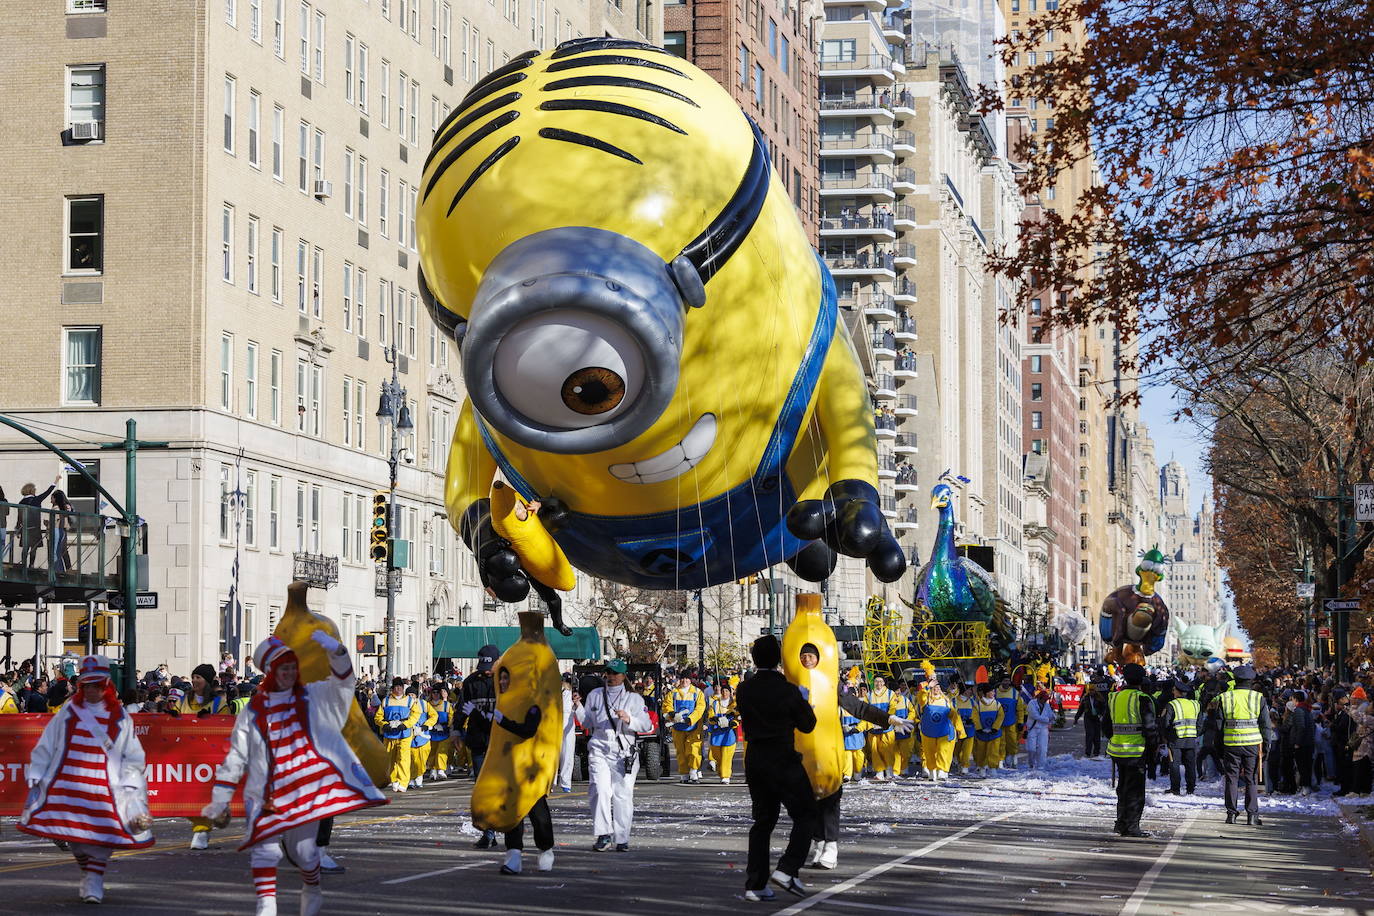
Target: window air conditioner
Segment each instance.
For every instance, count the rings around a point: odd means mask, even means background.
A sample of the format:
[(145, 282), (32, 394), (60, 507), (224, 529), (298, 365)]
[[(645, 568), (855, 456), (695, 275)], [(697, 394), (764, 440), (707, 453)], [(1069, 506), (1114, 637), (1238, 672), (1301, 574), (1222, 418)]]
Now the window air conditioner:
[(313, 193), (315, 198), (323, 200), (332, 197), (333, 190), (332, 181), (326, 180), (316, 180), (314, 183), (314, 189)]
[(103, 121), (78, 121), (71, 124), (70, 128), (72, 140), (98, 140), (102, 138), (103, 132)]

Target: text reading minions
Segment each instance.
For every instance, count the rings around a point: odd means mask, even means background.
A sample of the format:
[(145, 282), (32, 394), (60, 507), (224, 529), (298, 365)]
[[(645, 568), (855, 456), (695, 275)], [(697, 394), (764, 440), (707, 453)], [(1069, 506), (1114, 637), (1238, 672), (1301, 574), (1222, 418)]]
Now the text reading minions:
[(818, 582), (833, 570), (837, 552), (863, 558), (879, 580), (894, 581), (904, 572), (905, 560), (880, 511), (871, 405), (854, 349), (837, 311), (833, 281), (809, 245), (783, 183), (773, 175), (763, 137), (717, 82), (687, 62), (647, 44), (591, 37), (520, 56), (479, 82), (440, 127), (425, 166), (417, 219), (423, 291), (434, 319), (458, 341), (468, 396), (455, 431), (447, 469), (446, 500), (450, 518), (478, 559), (484, 583), (502, 600), (521, 600), (531, 588), (556, 601), (553, 580), (568, 580), (492, 529), (489, 497), (496, 472), (539, 512), (516, 514), (545, 529), (560, 550), (538, 552), (600, 578), (649, 589), (693, 589), (732, 581), (785, 560), (800, 576)]

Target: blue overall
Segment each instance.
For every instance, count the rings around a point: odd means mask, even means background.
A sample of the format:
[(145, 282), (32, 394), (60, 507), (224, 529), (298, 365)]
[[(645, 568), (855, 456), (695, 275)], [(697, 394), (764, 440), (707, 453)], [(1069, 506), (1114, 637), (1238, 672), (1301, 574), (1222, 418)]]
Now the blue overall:
[[(735, 729), (736, 718), (728, 713), (728, 707), (720, 700), (714, 698), (710, 701), (709, 722), (709, 745), (715, 747), (733, 747), (737, 742), (737, 737)], [(716, 724), (718, 717), (727, 714), (729, 724), (723, 727)]]
[[(591, 575), (631, 586), (658, 589), (696, 589), (729, 582), (795, 556), (806, 544), (788, 531), (785, 517), (796, 501), (795, 489), (785, 473), (785, 465), (797, 441), (833, 338), (837, 320), (836, 288), (827, 267), (818, 259), (821, 282), (821, 297), (813, 329), (799, 367), (779, 413), (763, 456), (749, 480), (710, 500), (668, 511), (634, 516), (607, 516), (573, 512), (554, 536), (574, 567)], [(476, 422), (484, 443), (507, 481), (527, 500), (540, 497), (504, 455), (480, 415)], [(718, 443), (717, 447), (730, 448), (733, 443)]]
[(949, 706), (943, 703), (937, 704), (929, 701), (923, 708), (920, 719), (920, 731), (923, 737), (953, 740), (958, 736), (951, 719), (951, 710)]
[(993, 725), (997, 721), (998, 710), (978, 709), (977, 716), (980, 727), (973, 735), (980, 741), (993, 741), (1001, 738), (1002, 732), (1001, 728), (993, 729)]
[(674, 697), (673, 704), (675, 715), (672, 727), (680, 731), (691, 731), (695, 729), (697, 723), (689, 719), (696, 707), (695, 694), (690, 694), (686, 697)]
[(437, 714), (435, 724), (429, 728), (429, 738), (434, 741), (442, 741), (450, 738), (450, 713), (452, 706), (451, 702), (445, 701), (435, 707)]
[[(869, 704), (884, 713), (890, 713), (891, 702), (897, 696), (888, 689), (887, 694), (888, 699), (884, 700), (880, 702), (875, 699), (876, 694), (870, 694)], [(875, 726), (869, 730), (869, 734), (874, 735), (879, 735), (886, 734), (892, 731), (893, 727), (889, 725), (882, 727)]]
[(398, 701), (389, 694), (383, 702), (385, 711), (383, 719), (384, 723), (381, 729), (382, 737), (389, 740), (399, 739), (407, 737), (407, 730), (403, 724), (397, 728), (390, 725), (390, 719), (399, 718), (402, 722), (410, 716), (415, 700), (412, 696), (404, 696)]
[(996, 697), (997, 701), (1002, 707), (1004, 711), (1003, 728), (1012, 727), (1018, 725), (1018, 709), (1020, 699), (1014, 688), (1009, 696), (1001, 696), (1000, 690)]
[(841, 716), (841, 725), (845, 750), (851, 751), (862, 750), (865, 746), (865, 734), (859, 730), (860, 720), (842, 709)]

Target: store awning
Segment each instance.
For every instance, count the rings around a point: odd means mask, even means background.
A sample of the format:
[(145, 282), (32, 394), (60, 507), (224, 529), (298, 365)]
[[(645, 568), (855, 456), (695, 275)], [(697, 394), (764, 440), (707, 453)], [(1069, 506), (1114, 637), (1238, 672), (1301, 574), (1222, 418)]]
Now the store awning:
[[(494, 644), (502, 653), (520, 638), (519, 627), (443, 626), (436, 629), (433, 639), (433, 658), (475, 659), (481, 647)], [(558, 659), (600, 659), (602, 654), (601, 638), (595, 627), (574, 627), (571, 636), (564, 636), (551, 628), (546, 628), (545, 636)]]

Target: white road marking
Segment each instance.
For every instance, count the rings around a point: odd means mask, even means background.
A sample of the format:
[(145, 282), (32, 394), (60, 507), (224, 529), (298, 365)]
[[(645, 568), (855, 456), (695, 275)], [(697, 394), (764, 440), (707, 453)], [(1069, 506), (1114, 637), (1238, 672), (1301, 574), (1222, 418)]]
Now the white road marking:
[(461, 870), (492, 864), (488, 862), (473, 862), (465, 864), (404, 877), (379, 882), (383, 885), (391, 885), (405, 883)]
[(1120, 916), (1134, 916), (1143, 904), (1152, 885), (1179, 847), (1184, 836), (1200, 812), (1193, 812), (1188, 815), (1174, 834), (1164, 850), (1142, 877), (1133, 894), (1121, 911)]
[(962, 829), (953, 834), (932, 842), (921, 848), (885, 863), (880, 864), (853, 878), (823, 890), (779, 912), (778, 916), (794, 916), (846, 890), (850, 890), (871, 879), (959, 840), (985, 826), (1007, 819), (1020, 812), (1008, 811)]

